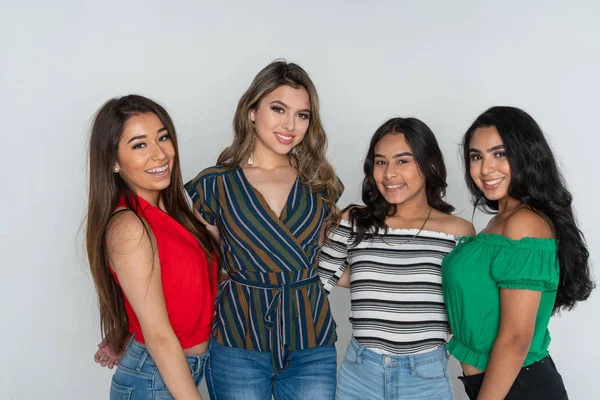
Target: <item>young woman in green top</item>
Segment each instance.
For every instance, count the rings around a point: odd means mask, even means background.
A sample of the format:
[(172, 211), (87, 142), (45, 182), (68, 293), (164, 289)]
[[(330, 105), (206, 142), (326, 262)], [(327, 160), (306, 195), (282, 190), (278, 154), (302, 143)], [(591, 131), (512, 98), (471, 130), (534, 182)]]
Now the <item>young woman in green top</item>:
[(442, 266), (444, 299), (453, 336), (447, 347), (448, 351), (461, 362), (464, 375), (461, 379), (469, 398), (482, 400), (499, 399), (568, 399), (562, 379), (548, 353), (549, 338), (548, 325), (551, 315), (558, 310), (573, 308), (576, 302), (586, 300), (595, 285), (590, 278), (587, 247), (573, 216), (571, 195), (567, 189), (551, 151), (538, 124), (525, 111), (512, 107), (493, 107), (479, 116), (465, 134), (462, 142), (467, 184), (476, 206), (495, 215), (483, 232), (476, 236), (465, 237), (445, 259)]

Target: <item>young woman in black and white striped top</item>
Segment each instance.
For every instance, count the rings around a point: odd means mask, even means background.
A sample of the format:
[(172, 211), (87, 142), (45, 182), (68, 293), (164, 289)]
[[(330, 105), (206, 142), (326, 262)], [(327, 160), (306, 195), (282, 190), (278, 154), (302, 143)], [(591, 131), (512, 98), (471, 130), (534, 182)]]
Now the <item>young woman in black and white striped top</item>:
[(432, 132), (422, 121), (414, 118), (394, 118), (383, 124), (373, 135), (364, 164), (365, 177), (362, 188), (364, 206), (352, 205), (346, 209), (338, 226), (330, 231), (321, 251), (319, 264), (321, 279), (327, 293), (336, 285), (350, 288), (353, 335), (338, 376), (337, 399), (452, 399), (452, 387), (447, 369), (447, 354), (445, 348), (448, 326), (442, 294), (441, 261), (454, 247), (459, 237), (474, 234), (473, 226), (467, 220), (449, 214), (455, 209), (443, 200), (446, 187), (446, 172), (442, 153)]

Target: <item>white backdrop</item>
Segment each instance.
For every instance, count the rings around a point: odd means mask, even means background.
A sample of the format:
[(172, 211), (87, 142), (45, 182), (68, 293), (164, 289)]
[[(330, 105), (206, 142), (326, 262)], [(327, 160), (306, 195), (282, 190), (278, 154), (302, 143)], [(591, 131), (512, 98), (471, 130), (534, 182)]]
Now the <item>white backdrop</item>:
[[(229, 2), (177, 1), (0, 1), (0, 113), (2, 145), (0, 176), (3, 185), (0, 212), (0, 312), (1, 318), (0, 399), (107, 399), (111, 372), (96, 366), (92, 360), (99, 333), (95, 294), (83, 252), (81, 227), (86, 203), (86, 144), (91, 115), (107, 98), (130, 93), (144, 94), (160, 101), (171, 113), (178, 129), (185, 180), (215, 162), (218, 153), (231, 139), (231, 122), (237, 101), (259, 69), (280, 56), (303, 66), (313, 78), (320, 93), (324, 123), (329, 136), (331, 161), (347, 187), (341, 203), (358, 202), (363, 159), (370, 136), (381, 123), (392, 116), (415, 116), (425, 121), (435, 132), (446, 157), (449, 173), (449, 200), (465, 218), (471, 215), (456, 143), (477, 114), (494, 104), (516, 105), (530, 112), (545, 130), (559, 158), (574, 197), (577, 215), (588, 242), (593, 263), (599, 257), (600, 237), (597, 179), (600, 142), (597, 129), (600, 84), (600, 1), (498, 1), (485, 5), (477, 1), (391, 1), (387, 2), (315, 1), (283, 2), (234, 0)], [(551, 320), (551, 352), (566, 382), (571, 399), (600, 399), (598, 382), (600, 294), (596, 293), (573, 311)], [(343, 289), (335, 290), (332, 300), (339, 327), (338, 357), (341, 361), (350, 333), (348, 321), (349, 297)], [(457, 399), (465, 398), (459, 381), (455, 380)], [(484, 215), (476, 218), (476, 229), (484, 227)], [(452, 361), (453, 376), (459, 372), (456, 362)]]

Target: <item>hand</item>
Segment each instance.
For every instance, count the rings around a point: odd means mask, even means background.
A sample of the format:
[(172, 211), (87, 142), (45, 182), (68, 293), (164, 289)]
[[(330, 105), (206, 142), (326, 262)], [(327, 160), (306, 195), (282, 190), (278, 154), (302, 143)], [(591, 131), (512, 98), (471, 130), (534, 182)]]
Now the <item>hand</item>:
[[(124, 353), (124, 350), (119, 353), (115, 352), (104, 338), (98, 345), (98, 349), (94, 356), (94, 361), (99, 364), (103, 367), (107, 367), (111, 370), (116, 364), (117, 366), (120, 359), (121, 359)], [(126, 340), (126, 344), (129, 340), (129, 335)]]

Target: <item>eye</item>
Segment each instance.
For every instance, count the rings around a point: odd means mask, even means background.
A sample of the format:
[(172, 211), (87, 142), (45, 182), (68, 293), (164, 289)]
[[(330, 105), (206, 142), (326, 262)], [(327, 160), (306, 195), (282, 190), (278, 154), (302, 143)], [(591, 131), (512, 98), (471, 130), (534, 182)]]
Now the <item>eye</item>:
[(409, 162), (408, 160), (404, 159), (398, 159), (397, 164), (405, 164)]
[(144, 142), (141, 142), (136, 144), (131, 148), (136, 149), (141, 149), (147, 146), (146, 145)]
[(280, 114), (284, 112), (283, 108), (276, 106), (272, 106), (271, 109), (275, 112)]
[(470, 160), (472, 161), (476, 161), (481, 160), (481, 156), (478, 154), (471, 154), (470, 156)]
[(375, 165), (385, 165), (386, 162), (383, 160), (376, 160), (375, 163)]
[(501, 158), (506, 156), (506, 153), (504, 151), (501, 151), (494, 153), (494, 156), (497, 158)]
[(310, 119), (310, 115), (306, 113), (302, 113), (298, 114), (299, 117), (304, 120), (308, 120)]
[(159, 141), (165, 141), (170, 140), (170, 133), (169, 135), (168, 133), (164, 135), (159, 138)]

